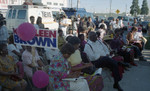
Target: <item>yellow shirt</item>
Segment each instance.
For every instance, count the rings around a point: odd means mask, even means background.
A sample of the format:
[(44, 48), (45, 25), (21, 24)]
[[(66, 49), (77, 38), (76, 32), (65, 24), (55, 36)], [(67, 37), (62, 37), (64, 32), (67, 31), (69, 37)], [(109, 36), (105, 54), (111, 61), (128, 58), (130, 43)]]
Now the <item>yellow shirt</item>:
[(72, 64), (70, 65), (75, 66), (81, 63), (82, 61), (81, 57), (80, 52), (81, 51), (77, 50), (68, 58), (68, 61)]

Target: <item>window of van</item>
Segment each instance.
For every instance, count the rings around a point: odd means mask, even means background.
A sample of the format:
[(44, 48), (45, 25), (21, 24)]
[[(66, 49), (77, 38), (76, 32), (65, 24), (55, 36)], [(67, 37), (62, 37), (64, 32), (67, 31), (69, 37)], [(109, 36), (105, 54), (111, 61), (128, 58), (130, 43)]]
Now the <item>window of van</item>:
[(134, 19), (130, 18), (129, 21), (134, 21)]
[(8, 18), (10, 19), (12, 15), (12, 10), (13, 9), (9, 10)]
[(18, 13), (17, 19), (25, 19), (26, 15), (26, 10), (19, 10)]
[(13, 10), (12, 18), (13, 20), (16, 16), (16, 10)]
[(128, 21), (128, 17), (124, 17), (123, 20), (124, 21)]

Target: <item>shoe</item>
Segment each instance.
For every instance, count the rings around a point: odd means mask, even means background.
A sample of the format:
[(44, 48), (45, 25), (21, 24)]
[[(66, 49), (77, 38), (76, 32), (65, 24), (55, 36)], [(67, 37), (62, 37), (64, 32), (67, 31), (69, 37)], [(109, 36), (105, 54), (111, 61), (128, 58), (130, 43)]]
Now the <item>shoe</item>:
[(123, 66), (124, 67), (129, 67), (129, 64), (127, 63), (122, 62), (118, 62), (118, 64)]
[(118, 91), (123, 91), (123, 90), (120, 86), (119, 84), (115, 84), (114, 83), (113, 88), (118, 89)]
[(138, 65), (133, 62), (130, 62), (131, 65), (136, 66)]

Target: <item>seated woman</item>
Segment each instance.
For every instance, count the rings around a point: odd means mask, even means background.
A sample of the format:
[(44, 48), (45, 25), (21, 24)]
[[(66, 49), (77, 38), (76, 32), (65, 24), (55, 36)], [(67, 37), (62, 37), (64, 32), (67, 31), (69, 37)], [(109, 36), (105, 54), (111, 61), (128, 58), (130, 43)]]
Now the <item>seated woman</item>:
[(79, 38), (81, 42), (79, 47), (81, 52), (85, 51), (84, 50), (85, 45), (87, 42), (85, 40), (84, 34), (79, 34), (78, 38)]
[(136, 40), (134, 39), (134, 35), (138, 30), (138, 28), (134, 26), (134, 28), (133, 26), (131, 30), (127, 35), (127, 40), (130, 42), (128, 43), (136, 46), (140, 49), (141, 52), (142, 50), (142, 45), (141, 41)]
[(51, 88), (55, 91), (89, 91), (89, 88), (87, 83), (85, 79), (77, 79), (76, 81), (72, 81), (64, 80), (62, 79), (69, 78), (78, 78), (80, 74), (80, 72), (79, 71), (75, 72), (72, 72), (71, 69), (72, 69), (67, 60), (67, 58), (69, 58), (71, 54), (75, 51), (73, 46), (71, 44), (67, 43), (65, 45), (64, 44), (60, 50), (60, 53), (57, 54), (51, 62), (49, 68), (49, 70), (48, 75), (49, 73), (50, 88)]
[[(39, 69), (43, 69), (42, 68), (44, 65), (42, 61), (41, 61), (37, 51), (36, 50), (35, 48), (35, 53), (32, 54), (32, 47), (30, 46), (26, 46), (26, 50), (23, 52), (22, 57), (22, 61), (24, 65), (24, 73), (25, 71), (27, 78), (28, 76), (30, 80), (31, 79), (33, 75), (33, 69), (37, 69), (35, 70)], [(35, 55), (35, 56), (32, 55), (36, 54)], [(34, 62), (32, 61), (35, 60)]]
[[(119, 29), (116, 29), (115, 32), (115, 36), (113, 40), (112, 40), (110, 44), (111, 48), (117, 52), (117, 54), (121, 55), (122, 57), (123, 55), (124, 61), (124, 62), (129, 63), (132, 65), (137, 66), (134, 62), (134, 50), (130, 47), (129, 49), (129, 46), (124, 43), (122, 35), (123, 31)], [(125, 50), (124, 48), (125, 46)]]
[[(140, 41), (138, 41), (134, 39), (134, 35), (137, 31), (138, 30), (137, 27), (133, 26), (135, 27), (132, 27), (131, 31), (127, 34), (127, 39), (129, 43), (129, 45), (131, 45), (134, 49), (139, 57), (139, 60), (146, 61), (142, 55), (141, 50), (142, 52), (143, 45), (142, 47), (142, 42)], [(140, 51), (141, 52), (138, 51), (139, 49)], [(138, 49), (137, 50), (137, 48), (138, 48)]]
[(14, 89), (16, 91), (25, 91), (26, 85), (27, 85), (26, 81), (20, 78), (19, 74), (16, 73), (16, 67), (15, 62), (12, 57), (6, 55), (8, 54), (7, 49), (7, 45), (5, 44), (0, 44), (0, 85), (5, 88), (7, 88), (12, 90)]
[[(92, 67), (93, 65), (91, 62), (87, 63), (83, 63), (79, 49), (80, 41), (78, 37), (73, 37), (69, 39), (68, 43), (69, 43), (73, 45), (75, 49), (75, 51), (68, 59), (69, 62), (71, 63), (72, 69), (71, 71), (76, 72), (76, 71), (80, 71), (85, 72), (85, 69), (84, 68)], [(90, 91), (101, 91), (103, 87), (103, 83), (102, 78), (101, 76), (92, 76), (90, 75), (86, 77), (86, 79), (88, 82), (90, 89)], [(87, 68), (86, 70), (88, 70)]]
[(12, 34), (9, 38), (9, 43), (7, 47), (8, 49), (8, 55), (14, 58), (14, 60), (18, 68), (19, 73), (23, 79), (24, 76), (24, 72), (22, 64), (21, 60), (22, 62), (21, 58), (23, 51), (23, 49), (21, 45), (14, 44), (14, 41), (13, 36)]

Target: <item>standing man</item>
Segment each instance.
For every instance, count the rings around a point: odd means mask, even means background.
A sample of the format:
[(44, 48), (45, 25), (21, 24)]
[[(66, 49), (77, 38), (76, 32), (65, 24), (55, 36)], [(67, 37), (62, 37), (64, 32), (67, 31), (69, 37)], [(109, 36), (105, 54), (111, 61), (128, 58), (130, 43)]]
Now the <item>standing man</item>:
[(1, 13), (0, 15), (0, 44), (5, 43), (6, 45), (8, 41), (7, 40), (9, 36), (8, 35), (8, 31), (5, 25), (4, 24), (4, 19), (5, 19)]
[(34, 25), (33, 26), (37, 29), (39, 29), (39, 26), (33, 22), (35, 22), (35, 17), (34, 16), (30, 16), (30, 23)]
[(61, 21), (60, 22), (60, 27), (63, 31), (64, 36), (68, 35), (66, 34), (67, 30), (67, 28), (69, 25), (67, 21), (66, 15), (63, 15), (63, 17)]
[(121, 19), (119, 21), (120, 27), (123, 28), (124, 26), (123, 21), (123, 17), (121, 17)]
[(88, 17), (87, 27), (93, 30), (96, 28), (95, 24), (93, 23), (91, 17)]

